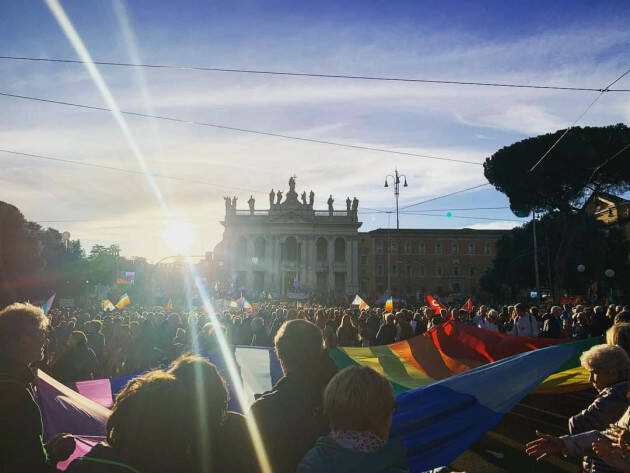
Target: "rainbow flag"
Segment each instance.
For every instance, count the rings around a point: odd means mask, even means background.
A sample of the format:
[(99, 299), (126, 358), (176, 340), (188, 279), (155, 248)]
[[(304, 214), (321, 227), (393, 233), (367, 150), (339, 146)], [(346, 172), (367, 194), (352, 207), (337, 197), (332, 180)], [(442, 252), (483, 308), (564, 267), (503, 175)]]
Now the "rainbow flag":
[(393, 312), (394, 305), (393, 301), (393, 297), (390, 296), (387, 300), (385, 304), (385, 311), (388, 312)]
[(242, 309), (249, 313), (249, 312), (253, 312), (253, 307), (243, 296), (242, 301)]
[(104, 299), (106, 300), (101, 301), (101, 306), (103, 311), (111, 311), (115, 310), (115, 307), (109, 299)]
[(118, 309), (122, 309), (128, 305), (130, 304), (130, 299), (128, 295), (128, 294), (125, 293), (120, 299), (116, 305), (116, 306)]
[(169, 311), (173, 309), (172, 301), (170, 297), (168, 301), (165, 305), (164, 308), (164, 310)]
[[(526, 395), (533, 391), (556, 392), (581, 389), (588, 386), (588, 375), (579, 366), (579, 355), (599, 341), (590, 339), (569, 343), (559, 340), (507, 336), (454, 321), (450, 321), (424, 335), (390, 345), (365, 348), (337, 348), (329, 350), (329, 354), (339, 369), (356, 364), (369, 366), (386, 376), (393, 385), (397, 400), (390, 436), (404, 443), (410, 473), (419, 473), (451, 462), (491, 428)], [(241, 381), (249, 401), (253, 402), (254, 394), (270, 389), (283, 376), (274, 348), (237, 346), (231, 354), (241, 376)], [(105, 407), (112, 406), (114, 396), (134, 375), (115, 378), (80, 381), (71, 385), (77, 392)], [(228, 379), (224, 355), (218, 351), (205, 354)], [(229, 410), (248, 411), (248, 405), (240, 405), (233, 391), (233, 383), (227, 382), (231, 392)], [(52, 415), (45, 402), (41, 412), (45, 420)], [(76, 433), (86, 433), (89, 429), (78, 429)], [(64, 411), (59, 416), (74, 415)]]
[(41, 308), (43, 311), (45, 315), (47, 315), (53, 305), (56, 294), (54, 294), (42, 304)]

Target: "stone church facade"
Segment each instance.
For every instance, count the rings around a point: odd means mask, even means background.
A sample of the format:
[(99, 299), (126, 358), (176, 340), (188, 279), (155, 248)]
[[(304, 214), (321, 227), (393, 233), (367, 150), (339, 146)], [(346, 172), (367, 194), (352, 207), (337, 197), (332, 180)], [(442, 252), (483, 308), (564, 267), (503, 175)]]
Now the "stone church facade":
[(298, 194), (295, 189), (296, 182), (293, 176), (289, 181), (289, 189), (283, 199), (283, 191), (269, 193), (269, 209), (257, 210), (255, 200), (251, 196), (248, 202), (249, 209), (237, 209), (237, 198), (225, 198), (226, 212), (223, 222), (224, 231), (222, 240), (215, 249), (215, 261), (224, 268), (233, 280), (235, 289), (244, 288), (247, 293), (271, 292), (285, 297), (293, 294), (313, 292), (326, 296), (352, 295), (358, 291), (359, 228), (362, 224), (357, 220), (358, 200), (347, 197), (344, 210), (334, 210), (332, 195), (328, 200), (328, 210), (314, 210), (314, 192)]

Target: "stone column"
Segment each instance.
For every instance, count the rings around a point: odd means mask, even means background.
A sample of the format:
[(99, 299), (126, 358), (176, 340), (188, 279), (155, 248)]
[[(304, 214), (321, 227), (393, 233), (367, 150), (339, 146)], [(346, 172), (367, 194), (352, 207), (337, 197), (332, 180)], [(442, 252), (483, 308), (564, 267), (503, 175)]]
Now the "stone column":
[(252, 258), (254, 254), (254, 238), (250, 236), (247, 237), (247, 253), (244, 260), (245, 261), (244, 268), (243, 268), (246, 272), (245, 286), (247, 291), (249, 292), (253, 291), (253, 286), (254, 276), (253, 274), (255, 267), (252, 262)]
[(352, 241), (348, 238), (344, 238), (345, 244), (345, 284), (346, 294), (352, 291)]
[(316, 271), (317, 267), (316, 258), (316, 237), (310, 237), (308, 247), (309, 248), (308, 255), (308, 266), (309, 270), (308, 275), (308, 284), (313, 291), (316, 287), (317, 281), (317, 276)]
[(335, 260), (334, 256), (334, 237), (327, 237), (328, 249), (328, 265), (329, 269), (328, 280), (328, 285), (329, 293), (334, 291), (334, 264)]
[(358, 273), (359, 269), (358, 241), (358, 238), (354, 238), (352, 242), (351, 241), (352, 247), (352, 281), (353, 291), (358, 293), (359, 289)]

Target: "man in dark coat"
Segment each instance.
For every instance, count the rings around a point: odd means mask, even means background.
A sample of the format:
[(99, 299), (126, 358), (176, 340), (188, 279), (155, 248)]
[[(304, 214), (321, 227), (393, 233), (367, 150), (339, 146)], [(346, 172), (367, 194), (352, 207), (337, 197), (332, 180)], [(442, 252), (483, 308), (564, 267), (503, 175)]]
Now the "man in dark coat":
[(36, 377), (29, 365), (41, 361), (46, 340), (46, 331), (48, 320), (41, 309), (29, 304), (15, 303), (0, 311), (0, 472), (29, 473), (52, 472), (56, 471), (55, 463), (68, 458), (75, 448), (74, 437), (67, 435), (61, 435), (44, 445), (42, 418), (31, 385)]
[(281, 363), (284, 375), (271, 390), (262, 394), (251, 407), (251, 412), (258, 426), (273, 473), (294, 473), (304, 454), (313, 447), (318, 438), (329, 433), (328, 423), (323, 413), (323, 392), (328, 382), (337, 371), (336, 366), (324, 350), (321, 332), (315, 324), (301, 319), (286, 321), (280, 329), (275, 339), (276, 352)]
[(394, 315), (388, 312), (385, 316), (385, 323), (381, 325), (377, 334), (376, 339), (376, 345), (385, 345), (389, 344), (394, 343), (396, 334), (396, 327), (394, 323)]

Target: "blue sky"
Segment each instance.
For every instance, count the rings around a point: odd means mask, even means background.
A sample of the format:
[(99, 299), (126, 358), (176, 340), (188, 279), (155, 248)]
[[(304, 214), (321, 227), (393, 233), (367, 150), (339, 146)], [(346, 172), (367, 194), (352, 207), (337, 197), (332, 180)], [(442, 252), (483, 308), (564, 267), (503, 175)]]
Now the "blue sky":
[[(602, 87), (630, 67), (630, 20), (626, 2), (391, 2), (253, 2), (62, 1), (65, 11), (95, 60), (350, 74)], [(482, 162), (498, 148), (527, 137), (568, 126), (595, 97), (590, 93), (504, 89), (178, 71), (98, 67), (120, 108), (259, 130)], [(383, 178), (396, 167), (408, 176), (409, 186), (401, 192), (401, 206), (484, 182), (481, 167), (283, 140), (130, 117), (126, 121), (152, 172), (222, 184), (223, 188), (156, 179), (164, 199), (170, 210), (192, 224), (198, 234), (192, 252), (198, 254), (212, 249), (222, 236), (223, 195), (238, 195), (242, 208), (252, 192), (261, 208), (266, 207), (268, 189), (287, 189), (288, 176), (296, 173), (298, 190), (315, 190), (317, 207), (322, 208), (332, 192), (340, 209), (348, 195), (360, 198), (360, 208), (392, 208), (392, 189), (382, 189)], [(148, 256), (153, 261), (172, 252), (158, 236), (164, 225), (162, 208), (144, 177), (0, 154), (2, 199), (19, 207), (30, 220), (78, 220), (49, 224), (83, 240), (86, 246), (119, 242), (124, 254)], [(140, 169), (112, 115), (0, 97), (0, 148), (132, 169)], [(22, 1), (0, 3), (0, 55), (75, 59), (77, 55), (44, 2)], [(104, 101), (83, 66), (0, 60), (0, 91), (100, 106)], [(445, 218), (445, 211), (434, 212), (437, 216), (401, 215), (401, 227), (455, 228), (464, 226), (504, 228), (517, 223), (509, 210), (452, 211), (474, 219)], [(489, 187), (419, 206), (415, 210), (508, 206), (507, 198)], [(579, 124), (598, 125), (629, 121), (630, 94), (607, 94), (593, 108)], [(363, 231), (395, 224), (394, 216), (364, 213)], [(630, 78), (616, 85), (630, 89)]]

